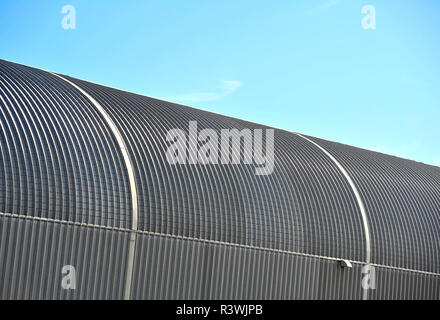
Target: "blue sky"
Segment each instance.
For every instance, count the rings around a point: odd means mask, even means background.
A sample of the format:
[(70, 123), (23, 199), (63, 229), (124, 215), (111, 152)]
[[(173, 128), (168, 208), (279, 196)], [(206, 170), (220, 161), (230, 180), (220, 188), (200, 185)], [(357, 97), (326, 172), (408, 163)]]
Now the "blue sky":
[[(0, 58), (62, 73), (87, 80), (151, 96), (174, 101), (253, 121), (440, 166), (440, 1), (378, 0), (365, 1), (345, 0), (250, 1), (246, 0), (125, 1), (97, 0), (36, 1), (15, 0), (0, 2)], [(361, 10), (364, 5), (373, 5), (376, 10), (376, 30), (364, 30), (361, 25), (362, 15)], [(68, 3), (76, 8), (76, 30), (62, 29), (62, 7)]]

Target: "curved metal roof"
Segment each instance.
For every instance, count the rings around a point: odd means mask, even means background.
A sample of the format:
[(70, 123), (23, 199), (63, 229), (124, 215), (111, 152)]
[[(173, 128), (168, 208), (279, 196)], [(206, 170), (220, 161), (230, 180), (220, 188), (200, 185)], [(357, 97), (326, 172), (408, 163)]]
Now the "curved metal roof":
[[(187, 129), (189, 121), (197, 121), (199, 129), (253, 129), (269, 127), (103, 86), (0, 60), (0, 182), (0, 212), (5, 213), (63, 220), (163, 234), (289, 251), (304, 254), (369, 262), (368, 251), (371, 251), (371, 262), (376, 264), (439, 273), (440, 201), (440, 168), (282, 130), (275, 128), (275, 166), (272, 175), (256, 175), (254, 166), (245, 164), (170, 165), (166, 160), (167, 132), (174, 128)], [(124, 153), (125, 148), (132, 168), (128, 169)], [(135, 189), (130, 181), (131, 169), (134, 175)]]

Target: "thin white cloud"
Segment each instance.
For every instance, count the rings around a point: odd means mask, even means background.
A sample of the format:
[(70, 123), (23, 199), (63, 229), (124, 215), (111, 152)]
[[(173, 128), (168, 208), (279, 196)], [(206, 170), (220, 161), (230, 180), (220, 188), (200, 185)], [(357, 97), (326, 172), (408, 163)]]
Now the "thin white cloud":
[(168, 97), (165, 99), (168, 100), (184, 103), (199, 102), (204, 102), (216, 100), (220, 99), (235, 92), (239, 88), (244, 85), (241, 81), (235, 80), (222, 80), (220, 84), (220, 90), (216, 92), (200, 92), (184, 94), (176, 96)]
[(240, 81), (236, 80), (223, 80), (222, 82), (221, 80), (222, 86), (222, 87), (225, 91), (224, 94), (230, 94), (234, 92), (244, 84)]

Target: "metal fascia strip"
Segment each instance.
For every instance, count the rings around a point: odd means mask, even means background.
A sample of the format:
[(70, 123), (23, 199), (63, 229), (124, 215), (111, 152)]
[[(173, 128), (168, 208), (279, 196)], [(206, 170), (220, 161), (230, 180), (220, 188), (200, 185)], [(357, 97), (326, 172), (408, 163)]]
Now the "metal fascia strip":
[(84, 90), (74, 83), (63, 77), (55, 73), (48, 71), (51, 74), (65, 81), (78, 90), (94, 105), (103, 117), (106, 122), (107, 123), (116, 139), (118, 145), (122, 153), (126, 168), (128, 172), (132, 203), (132, 224), (130, 236), (128, 257), (127, 266), (126, 279), (124, 291), (124, 299), (130, 299), (131, 293), (131, 288), (133, 273), (134, 261), (136, 238), (136, 234), (138, 230), (138, 217), (137, 194), (134, 171), (125, 143), (118, 129), (113, 121), (103, 107), (90, 95)]
[[(347, 172), (337, 159), (332, 156), (328, 151), (321, 146), (315, 142), (300, 134), (295, 132), (292, 132), (299, 136), (308, 141), (317, 147), (323, 152), (335, 163), (338, 168), (342, 173), (347, 180), (353, 192), (358, 203), (362, 218), (364, 229), (366, 245), (366, 263), (370, 265), (371, 255), (371, 248), (369, 228), (365, 207), (363, 203), (362, 199), (353, 181)], [(364, 292), (363, 297), (365, 301), (368, 296), (368, 290), (364, 288)]]

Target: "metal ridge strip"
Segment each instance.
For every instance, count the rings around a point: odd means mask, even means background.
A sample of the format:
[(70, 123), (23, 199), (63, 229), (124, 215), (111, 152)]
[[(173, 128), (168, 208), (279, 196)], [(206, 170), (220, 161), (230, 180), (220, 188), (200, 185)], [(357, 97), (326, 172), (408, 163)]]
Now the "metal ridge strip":
[[(177, 239), (211, 244), (228, 246), (263, 251), (308, 257), (334, 261), (340, 261), (342, 258), (317, 255), (292, 251), (263, 247), (254, 246), (242, 244), (213, 240), (176, 235), (155, 232), (149, 231), (137, 230), (136, 233), (142, 235), (146, 235), (170, 238), (171, 239)], [(125, 232), (129, 233), (134, 231), (130, 229), (98, 225), (71, 221), (22, 215), (17, 214), (5, 213), (0, 212), (0, 217), (12, 218), (37, 221), (42, 222), (63, 224), (81, 227), (85, 227), (113, 231)], [(435, 276), (440, 276), (440, 273), (405, 268), (378, 264), (370, 264), (375, 267), (384, 268)], [(350, 260), (350, 262), (360, 265), (365, 265), (365, 262), (361, 261)]]
[[(360, 211), (362, 219), (364, 229), (366, 245), (366, 263), (370, 265), (371, 255), (371, 248), (370, 235), (368, 221), (366, 211), (361, 197), (358, 191), (356, 186), (348, 173), (338, 160), (324, 148), (317, 143), (306, 137), (301, 134), (295, 132), (296, 135), (302, 138), (311, 143), (317, 147), (329, 157), (335, 164), (344, 176), (348, 182), (354, 194), (358, 204)], [(365, 301), (368, 297), (368, 290), (364, 289), (364, 295), (363, 297)]]
[(76, 84), (58, 74), (48, 71), (51, 74), (63, 80), (68, 83), (83, 94), (96, 108), (103, 117), (113, 134), (122, 153), (124, 161), (128, 173), (132, 202), (132, 224), (131, 228), (133, 232), (131, 233), (129, 245), (126, 280), (124, 294), (124, 299), (130, 299), (131, 291), (131, 286), (134, 262), (134, 256), (136, 240), (136, 232), (138, 229), (138, 216), (137, 193), (134, 171), (124, 140), (117, 127), (109, 115), (101, 105), (89, 94), (83, 89)]

